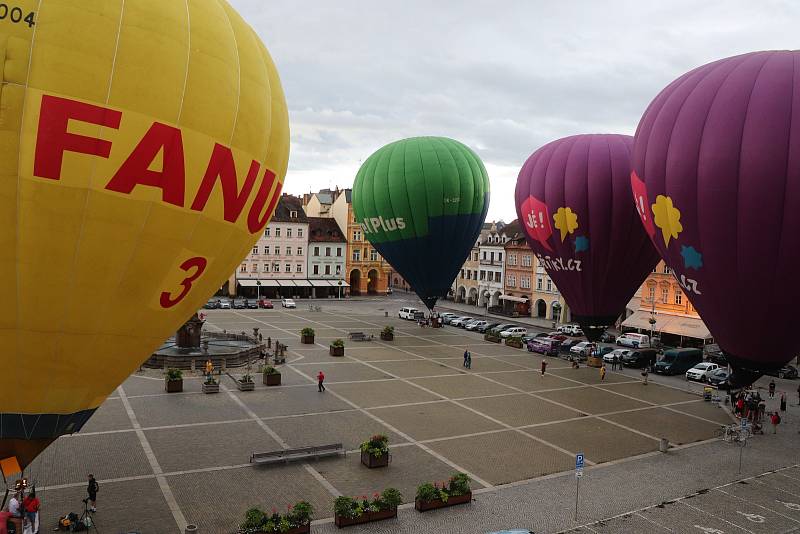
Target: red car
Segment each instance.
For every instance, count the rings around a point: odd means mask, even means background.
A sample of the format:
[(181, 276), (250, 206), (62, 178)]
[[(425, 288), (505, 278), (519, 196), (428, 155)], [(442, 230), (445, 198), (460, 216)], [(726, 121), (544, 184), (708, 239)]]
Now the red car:
[(268, 299), (263, 298), (258, 301), (258, 307), (260, 308), (269, 309), (273, 309), (274, 307), (272, 302)]

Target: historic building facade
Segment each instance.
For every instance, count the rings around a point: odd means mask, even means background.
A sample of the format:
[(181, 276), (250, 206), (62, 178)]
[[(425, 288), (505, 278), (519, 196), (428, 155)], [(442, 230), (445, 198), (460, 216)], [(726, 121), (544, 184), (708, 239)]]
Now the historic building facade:
[(343, 233), (334, 219), (329, 217), (308, 217), (309, 226), (308, 251), (307, 257), (308, 261), (307, 268), (308, 278), (312, 288), (312, 298), (339, 297), (344, 295), (344, 277), (346, 265), (347, 243)]

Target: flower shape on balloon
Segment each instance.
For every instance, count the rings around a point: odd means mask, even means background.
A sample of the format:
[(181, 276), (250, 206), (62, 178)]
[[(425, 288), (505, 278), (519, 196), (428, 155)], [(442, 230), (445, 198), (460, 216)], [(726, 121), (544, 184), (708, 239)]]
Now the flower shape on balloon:
[(560, 207), (553, 216), (556, 229), (560, 230), (561, 241), (563, 242), (568, 234), (572, 234), (578, 227), (578, 217), (576, 213), (572, 212), (571, 208), (567, 207)]
[(679, 235), (683, 230), (680, 220), (681, 215), (680, 210), (675, 207), (671, 198), (663, 195), (658, 195), (656, 199), (656, 203), (652, 205), (655, 225), (661, 229), (665, 247), (668, 247), (670, 239), (677, 239)]

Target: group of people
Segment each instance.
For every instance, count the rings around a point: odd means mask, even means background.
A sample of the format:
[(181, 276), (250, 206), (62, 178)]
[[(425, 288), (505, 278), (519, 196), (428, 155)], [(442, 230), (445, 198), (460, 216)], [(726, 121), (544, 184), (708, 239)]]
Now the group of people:
[(36, 494), (35, 486), (26, 496), (26, 489), (25, 484), (21, 481), (17, 481), (14, 492), (8, 502), (7, 510), (0, 513), (0, 533), (7, 533), (7, 525), (12, 524), (18, 534), (23, 534), (26, 525), (31, 532), (35, 532), (38, 524), (38, 514), (41, 503)]
[[(764, 416), (769, 417), (769, 421), (772, 426), (773, 434), (777, 434), (777, 427), (782, 421), (781, 413), (785, 414), (787, 405), (785, 393), (781, 392), (780, 399), (779, 410), (768, 412), (766, 410), (766, 401), (757, 390), (747, 389), (740, 392), (731, 394), (731, 401), (734, 408), (734, 412), (737, 417), (750, 421), (754, 433), (763, 433), (762, 424)], [(768, 395), (770, 399), (775, 398), (776, 390), (776, 385), (773, 379), (769, 384), (768, 389)]]
[(468, 368), (466, 369), (471, 369), (471, 365), (472, 361), (471, 353), (469, 350), (465, 350), (463, 356), (463, 367)]

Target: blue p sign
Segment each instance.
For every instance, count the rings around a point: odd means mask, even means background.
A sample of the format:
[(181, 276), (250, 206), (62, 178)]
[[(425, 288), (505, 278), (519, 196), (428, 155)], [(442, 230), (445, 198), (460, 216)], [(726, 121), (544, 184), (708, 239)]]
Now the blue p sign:
[(576, 467), (576, 471), (584, 468), (584, 457), (583, 453), (580, 453), (576, 454), (576, 459), (575, 463)]

